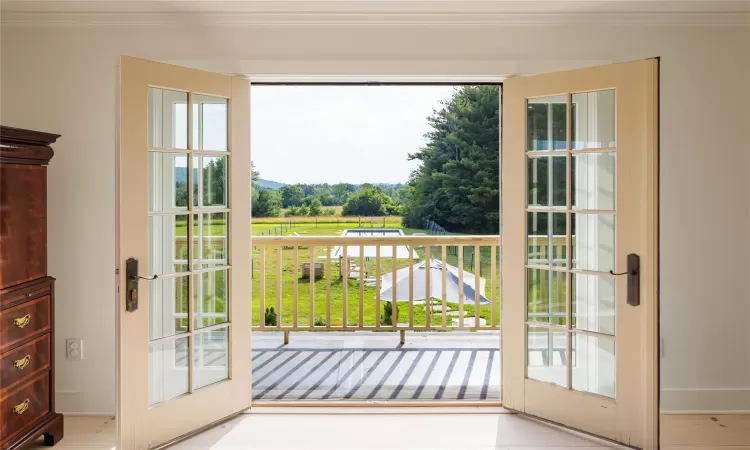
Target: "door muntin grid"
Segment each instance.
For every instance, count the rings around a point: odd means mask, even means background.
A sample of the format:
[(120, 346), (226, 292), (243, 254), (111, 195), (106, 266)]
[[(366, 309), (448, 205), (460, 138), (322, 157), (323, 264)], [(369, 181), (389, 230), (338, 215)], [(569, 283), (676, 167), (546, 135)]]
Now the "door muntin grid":
[(229, 319), (231, 270), (229, 249), (230, 231), (229, 177), (231, 162), (228, 133), (228, 99), (160, 88), (150, 87), (148, 91), (149, 215), (149, 273), (158, 275), (157, 279), (149, 282), (149, 403), (151, 407), (229, 378), (230, 368), (229, 342), (232, 324)]
[(616, 93), (613, 89), (527, 99), (526, 127), (527, 131), (526, 230), (526, 377), (566, 388), (612, 399), (616, 398), (615, 305), (615, 279), (607, 272), (614, 267), (616, 252)]

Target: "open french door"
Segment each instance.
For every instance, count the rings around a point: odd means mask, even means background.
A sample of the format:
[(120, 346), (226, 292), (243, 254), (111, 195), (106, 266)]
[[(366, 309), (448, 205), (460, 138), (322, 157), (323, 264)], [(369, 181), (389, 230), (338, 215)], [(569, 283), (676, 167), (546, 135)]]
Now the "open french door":
[(120, 68), (120, 133), (118, 201), (120, 302), (118, 314), (118, 449), (151, 449), (248, 408), (251, 400), (250, 347), (250, 209), (249, 82), (245, 79), (122, 56)]
[(509, 79), (503, 85), (503, 402), (506, 407), (636, 447), (657, 448), (657, 236), (658, 60), (646, 60), (565, 72)]

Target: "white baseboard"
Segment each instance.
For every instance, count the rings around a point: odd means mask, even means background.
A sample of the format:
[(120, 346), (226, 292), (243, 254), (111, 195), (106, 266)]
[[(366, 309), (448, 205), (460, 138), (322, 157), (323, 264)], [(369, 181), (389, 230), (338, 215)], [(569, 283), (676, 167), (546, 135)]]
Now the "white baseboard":
[(750, 387), (726, 389), (720, 388), (705, 389), (691, 388), (684, 389), (676, 388), (662, 388), (660, 395), (660, 413), (665, 414), (750, 414)]
[(109, 392), (97, 392), (65, 391), (57, 390), (55, 394), (55, 411), (66, 415), (77, 416), (85, 415), (90, 416), (115, 416), (115, 401), (113, 393)]

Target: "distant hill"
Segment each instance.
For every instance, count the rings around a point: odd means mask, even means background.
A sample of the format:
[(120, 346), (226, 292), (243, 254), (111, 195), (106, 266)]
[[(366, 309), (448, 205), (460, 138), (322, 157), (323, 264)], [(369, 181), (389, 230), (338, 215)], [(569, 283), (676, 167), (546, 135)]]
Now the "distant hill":
[[(175, 182), (187, 183), (187, 171), (188, 173), (187, 167), (175, 167)], [(194, 180), (197, 179), (198, 173), (198, 169), (194, 167), (193, 172), (193, 176)]]
[[(262, 187), (272, 189), (279, 189), (290, 184), (264, 179), (259, 179), (254, 183)], [(187, 167), (175, 167), (175, 182), (187, 182)], [(395, 188), (399, 188), (403, 186), (403, 183), (369, 183), (382, 189)], [(317, 188), (331, 188), (332, 184), (326, 183), (322, 183), (318, 184), (302, 184), (302, 186), (311, 186)], [(194, 179), (197, 179), (198, 175), (198, 169), (194, 167)], [(357, 189), (363, 185), (360, 184), (352, 184)]]
[(265, 188), (276, 189), (286, 186), (286, 184), (284, 183), (273, 181), (271, 180), (259, 179), (254, 183), (260, 186)]

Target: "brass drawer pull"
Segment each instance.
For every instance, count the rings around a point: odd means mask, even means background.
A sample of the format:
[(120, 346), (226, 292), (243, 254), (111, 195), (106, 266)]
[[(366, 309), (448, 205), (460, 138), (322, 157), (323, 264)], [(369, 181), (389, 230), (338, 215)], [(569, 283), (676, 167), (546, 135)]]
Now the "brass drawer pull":
[(31, 355), (26, 355), (26, 356), (22, 358), (15, 361), (14, 360), (13, 366), (18, 369), (23, 369), (28, 366), (31, 360)]
[(22, 328), (29, 324), (31, 320), (31, 316), (30, 314), (26, 314), (26, 315), (20, 318), (16, 318), (13, 322), (16, 327)]
[(30, 404), (30, 400), (26, 399), (21, 403), (13, 407), (13, 412), (18, 415), (20, 415), (24, 413), (28, 408)]

